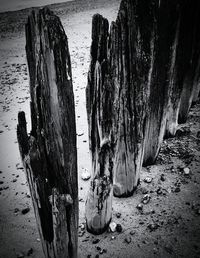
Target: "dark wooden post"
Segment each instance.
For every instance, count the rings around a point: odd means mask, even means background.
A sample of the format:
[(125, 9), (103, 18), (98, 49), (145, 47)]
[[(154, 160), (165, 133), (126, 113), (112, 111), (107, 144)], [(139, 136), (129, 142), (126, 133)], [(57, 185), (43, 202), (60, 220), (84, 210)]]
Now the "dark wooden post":
[(113, 164), (112, 157), (113, 153), (112, 148), (112, 103), (113, 99), (112, 94), (112, 86), (110, 83), (108, 72), (109, 67), (107, 57), (108, 31), (109, 24), (107, 20), (100, 15), (94, 15), (92, 23), (92, 35), (91, 58), (91, 63), (88, 78), (88, 83), (86, 91), (86, 98), (89, 129), (89, 139), (92, 164), (92, 176), (91, 183), (86, 203), (86, 216), (87, 228), (91, 233), (98, 234), (102, 233), (108, 226), (112, 216), (112, 197), (113, 193), (112, 178), (112, 170)]
[(114, 87), (113, 111), (114, 117), (113, 125), (114, 149), (114, 164), (113, 173), (114, 195), (120, 197), (124, 197), (132, 195), (138, 184), (140, 176), (140, 171), (142, 166), (144, 147), (144, 135), (147, 115), (148, 102), (153, 59), (152, 56), (153, 52), (154, 32), (153, 28), (154, 16), (154, 8), (151, 1), (125, 1), (121, 2), (120, 8), (116, 22), (112, 23), (110, 35), (110, 47), (109, 52), (111, 65), (112, 83)]
[(185, 74), (185, 77), (182, 90), (180, 102), (179, 117), (179, 123), (185, 123), (187, 119), (188, 115), (193, 99), (195, 93), (196, 91), (198, 95), (199, 82), (200, 74), (200, 4), (198, 1), (194, 1), (191, 3), (187, 3), (185, 7), (184, 20), (185, 22), (184, 27), (189, 31), (187, 41), (185, 42), (190, 42), (190, 49), (185, 48), (185, 51), (188, 51), (189, 55), (187, 62), (187, 70)]
[(21, 156), (24, 165), (31, 194), (37, 222), (43, 246), (45, 257), (52, 258), (77, 257), (78, 204), (77, 165), (76, 134), (74, 99), (72, 83), (71, 65), (67, 39), (59, 18), (52, 13), (48, 8), (40, 10), (31, 12), (26, 25), (26, 49), (30, 78), (31, 109), (32, 129), (29, 137), (27, 134), (26, 121), (24, 112), (19, 112), (18, 119), (17, 134)]

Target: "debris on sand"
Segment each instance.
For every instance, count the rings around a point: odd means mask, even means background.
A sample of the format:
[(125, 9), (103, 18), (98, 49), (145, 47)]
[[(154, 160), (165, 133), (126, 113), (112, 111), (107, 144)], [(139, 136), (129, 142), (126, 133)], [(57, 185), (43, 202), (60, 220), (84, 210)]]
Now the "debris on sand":
[(128, 244), (131, 243), (132, 239), (130, 236), (126, 236), (125, 238), (125, 242)]
[(142, 199), (142, 203), (145, 204), (149, 203), (150, 199), (151, 198), (149, 194), (145, 194), (147, 195), (144, 195)]
[(115, 222), (111, 222), (109, 225), (109, 231), (111, 232), (115, 232), (116, 230), (117, 224)]
[(144, 180), (145, 183), (151, 183), (152, 182), (152, 178), (150, 177), (146, 177)]
[(86, 169), (82, 172), (81, 176), (82, 180), (86, 181), (90, 179), (91, 176), (88, 170)]
[(22, 209), (21, 213), (24, 215), (28, 213), (30, 210), (30, 208), (28, 207), (23, 209)]

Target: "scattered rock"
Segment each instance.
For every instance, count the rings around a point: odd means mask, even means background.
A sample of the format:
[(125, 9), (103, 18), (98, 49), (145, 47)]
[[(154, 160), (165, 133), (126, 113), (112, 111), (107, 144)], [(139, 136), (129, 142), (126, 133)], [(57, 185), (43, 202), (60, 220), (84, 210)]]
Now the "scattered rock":
[(117, 212), (119, 213), (116, 213), (116, 217), (119, 218), (121, 217), (121, 213)]
[(27, 214), (30, 210), (30, 208), (28, 207), (26, 208), (25, 208), (20, 212), (24, 215)]
[(166, 179), (165, 175), (163, 174), (161, 174), (160, 180), (163, 181), (167, 180)]
[(151, 183), (152, 182), (152, 178), (150, 177), (146, 177), (144, 180), (145, 183)]
[(156, 231), (154, 230), (158, 229), (159, 225), (155, 223), (152, 223), (147, 226), (150, 230), (151, 231)]
[(135, 207), (139, 210), (142, 211), (143, 209), (143, 205), (144, 204), (140, 203)]
[(116, 226), (116, 230), (119, 234), (120, 233), (122, 232), (122, 228), (121, 224), (117, 224)]
[(162, 191), (161, 187), (159, 187), (156, 192), (157, 192), (158, 195), (162, 194)]
[(125, 241), (128, 245), (132, 240), (132, 238), (130, 236), (126, 236), (125, 239)]
[(113, 236), (112, 235), (111, 240), (113, 240), (117, 237)]
[(116, 230), (117, 224), (115, 222), (111, 222), (109, 225), (109, 228), (110, 232), (115, 232)]
[(24, 258), (25, 257), (23, 253), (19, 253), (18, 255), (17, 253), (17, 258)]
[(81, 177), (84, 181), (85, 181), (89, 180), (91, 176), (87, 169), (86, 169), (82, 172)]
[(190, 174), (190, 169), (187, 167), (183, 169), (184, 175), (187, 176)]
[(151, 198), (149, 194), (145, 194), (147, 195), (144, 195), (142, 199), (142, 203), (145, 204), (149, 203), (150, 199)]
[(93, 240), (92, 243), (92, 244), (96, 244), (99, 243), (100, 239), (97, 238)]

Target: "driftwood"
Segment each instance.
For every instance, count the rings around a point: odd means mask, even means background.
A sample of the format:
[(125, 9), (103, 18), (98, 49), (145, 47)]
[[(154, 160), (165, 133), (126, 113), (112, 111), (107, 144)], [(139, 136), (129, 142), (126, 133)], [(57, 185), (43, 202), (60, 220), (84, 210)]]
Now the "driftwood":
[(107, 57), (108, 31), (108, 21), (99, 15), (94, 15), (92, 23), (92, 35), (91, 58), (91, 63), (88, 78), (88, 83), (86, 91), (87, 102), (87, 109), (89, 129), (89, 140), (92, 163), (92, 179), (86, 203), (86, 216), (87, 230), (95, 234), (100, 234), (107, 228), (112, 216), (112, 193), (113, 189), (112, 182), (112, 172), (113, 164), (112, 157), (113, 153), (112, 148), (112, 133), (111, 129), (112, 123), (112, 92), (108, 74), (108, 69), (109, 69)]
[(26, 121), (24, 112), (20, 112), (18, 116), (17, 136), (22, 160), (24, 165), (31, 194), (37, 222), (43, 246), (45, 257), (52, 258), (77, 257), (78, 204), (77, 165), (76, 136), (74, 98), (72, 86), (72, 79), (70, 58), (67, 40), (64, 30), (58, 17), (53, 14), (48, 8), (31, 12), (26, 25), (26, 50), (30, 78), (31, 110), (32, 129), (29, 137), (27, 134)]

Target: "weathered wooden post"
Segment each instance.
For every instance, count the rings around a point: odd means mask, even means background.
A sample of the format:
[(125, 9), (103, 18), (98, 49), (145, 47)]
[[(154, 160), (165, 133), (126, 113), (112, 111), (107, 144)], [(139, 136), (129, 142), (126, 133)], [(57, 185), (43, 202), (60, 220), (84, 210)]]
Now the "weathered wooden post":
[(86, 214), (87, 230), (95, 234), (100, 234), (107, 228), (112, 216), (112, 197), (113, 193), (112, 176), (113, 163), (112, 158), (113, 153), (112, 146), (112, 100), (113, 102), (112, 93), (112, 85), (110, 84), (108, 72), (109, 67), (107, 57), (108, 31), (109, 25), (107, 20), (100, 15), (94, 15), (92, 23), (92, 35), (91, 58), (91, 63), (88, 78), (88, 83), (86, 91), (88, 120), (89, 126), (89, 139), (92, 164), (92, 179), (86, 203)]
[(114, 99), (113, 103), (114, 115), (113, 129), (114, 145), (114, 164), (113, 173), (114, 195), (120, 197), (124, 197), (132, 195), (138, 184), (140, 176), (140, 171), (142, 166), (144, 147), (144, 130), (146, 122), (151, 75), (152, 71), (151, 68), (154, 61), (152, 57), (153, 52), (154, 32), (153, 26), (154, 18), (154, 8), (151, 1), (136, 1), (122, 0), (116, 22), (112, 23), (110, 35), (110, 59), (111, 65), (112, 83), (114, 87)]
[(189, 31), (189, 39), (186, 40), (191, 42), (190, 49), (186, 49), (184, 50), (189, 52), (189, 57), (187, 61), (187, 70), (185, 74), (185, 77), (181, 94), (180, 102), (179, 117), (179, 123), (185, 123), (187, 119), (188, 115), (193, 99), (193, 94), (198, 93), (200, 73), (200, 4), (198, 1), (194, 1), (191, 3), (187, 3), (185, 13), (186, 18), (185, 19), (185, 26)]
[(17, 134), (21, 156), (24, 165), (31, 194), (37, 222), (43, 246), (45, 257), (52, 258), (77, 257), (78, 204), (77, 167), (76, 133), (74, 99), (72, 84), (71, 63), (67, 40), (64, 30), (58, 17), (53, 14), (49, 9), (45, 8), (38, 11), (33, 11), (28, 18), (26, 26), (26, 49), (30, 80), (31, 108), (32, 129), (29, 137), (27, 134), (26, 121), (24, 112), (19, 112), (18, 119)]

